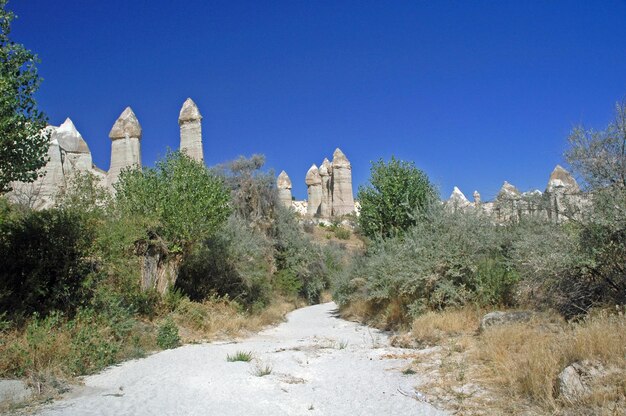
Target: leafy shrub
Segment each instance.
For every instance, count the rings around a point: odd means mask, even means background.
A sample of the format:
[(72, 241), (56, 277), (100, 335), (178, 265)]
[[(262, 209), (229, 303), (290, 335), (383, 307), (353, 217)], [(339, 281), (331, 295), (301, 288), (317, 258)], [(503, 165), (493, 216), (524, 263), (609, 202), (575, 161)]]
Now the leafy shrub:
[(87, 301), (91, 294), (90, 288), (85, 285), (86, 280), (95, 270), (95, 263), (89, 258), (95, 233), (93, 226), (76, 213), (59, 210), (48, 210), (37, 212), (29, 212), (0, 222), (0, 251), (3, 255), (0, 259), (0, 311), (5, 311), (13, 315), (29, 315), (35, 312), (45, 315), (56, 310), (72, 314), (77, 307)]
[(447, 307), (458, 307), (474, 302), (485, 304), (505, 304), (511, 301), (511, 293), (518, 276), (507, 266), (503, 256), (504, 249), (503, 228), (492, 225), (488, 218), (478, 213), (449, 212), (439, 208), (434, 208), (426, 214), (423, 221), (407, 230), (402, 237), (389, 238), (372, 244), (367, 253), (339, 275), (334, 286), (334, 295), (339, 304), (344, 306), (353, 301), (364, 300), (370, 303), (375, 313), (388, 317), (387, 324), (391, 325), (407, 323), (409, 319), (431, 309), (441, 309)]
[(116, 211), (121, 221), (135, 225), (142, 233), (135, 242), (135, 253), (143, 258), (144, 264), (154, 264), (156, 267), (144, 267), (142, 275), (142, 288), (156, 288), (162, 295), (174, 284), (178, 275), (180, 264), (193, 249), (195, 245), (212, 236), (224, 223), (230, 212), (228, 191), (224, 185), (222, 179), (209, 172), (203, 164), (179, 152), (167, 153), (165, 158), (157, 162), (155, 168), (146, 168), (142, 171), (136, 169), (123, 171), (116, 185)]
[(248, 226), (243, 220), (235, 216), (230, 216), (224, 228), (211, 238), (207, 239), (202, 245), (198, 245), (188, 258), (182, 263), (180, 274), (176, 284), (192, 300), (200, 301), (215, 294), (221, 297), (227, 296), (247, 305), (257, 302), (265, 304), (269, 301), (271, 272), (273, 265), (272, 244), (264, 235)]
[(334, 233), (335, 237), (341, 240), (346, 240), (350, 239), (351, 233), (351, 231), (343, 227), (339, 226), (334, 229)]
[(271, 228), (275, 215), (275, 211), (278, 205), (278, 197), (273, 171), (265, 172), (261, 170), (265, 163), (265, 156), (256, 154), (248, 158), (241, 156), (237, 159), (218, 166), (214, 170), (220, 175), (231, 190), (231, 203), (236, 216), (244, 220), (254, 228), (261, 231), (266, 232)]
[(156, 341), (158, 346), (162, 349), (169, 349), (178, 347), (180, 344), (180, 338), (178, 328), (177, 326), (171, 318), (167, 318), (159, 327)]
[(372, 164), (369, 184), (359, 187), (357, 198), (361, 205), (359, 224), (362, 233), (369, 238), (385, 238), (401, 234), (417, 223), (419, 219), (419, 212), (427, 208), (437, 198), (437, 193), (425, 173), (415, 167), (413, 163), (398, 160), (392, 157), (388, 164), (381, 160)]

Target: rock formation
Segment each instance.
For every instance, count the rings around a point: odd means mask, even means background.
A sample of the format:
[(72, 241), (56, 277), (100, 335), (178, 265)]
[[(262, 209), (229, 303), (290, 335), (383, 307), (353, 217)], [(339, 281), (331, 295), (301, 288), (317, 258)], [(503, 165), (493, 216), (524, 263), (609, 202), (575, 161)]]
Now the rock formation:
[(332, 165), (329, 160), (325, 158), (319, 169), (320, 174), (322, 183), (321, 182), (322, 190), (322, 198), (320, 206), (320, 217), (328, 219), (332, 216), (332, 204), (333, 198), (331, 184), (332, 186), (332, 179), (333, 169)]
[(317, 166), (313, 164), (307, 173), (305, 181), (307, 186), (308, 200), (307, 215), (312, 217), (319, 215), (320, 206), (322, 201), (322, 180)]
[(117, 182), (120, 173), (123, 169), (131, 167), (141, 167), (140, 141), (142, 134), (142, 129), (134, 113), (130, 107), (127, 107), (115, 122), (109, 134), (110, 139), (112, 140), (110, 169), (107, 174), (107, 186), (112, 189), (113, 184)]
[(278, 195), (280, 203), (286, 207), (290, 208), (292, 204), (292, 193), (291, 191), (292, 187), (292, 183), (287, 173), (283, 170), (279, 175), (277, 181)]
[(575, 217), (580, 210), (582, 201), (580, 199), (580, 189), (576, 181), (569, 172), (559, 165), (557, 165), (551, 174), (545, 192), (548, 199), (548, 216), (556, 222), (560, 222), (571, 217)]
[(201, 123), (202, 117), (198, 108), (191, 98), (188, 98), (184, 103), (180, 111), (178, 122), (180, 127), (180, 150), (185, 153), (190, 157), (198, 161), (203, 161), (203, 149)]
[(474, 191), (473, 195), (474, 203), (475, 207), (479, 207), (481, 203), (481, 196), (479, 192), (478, 191)]
[(446, 207), (454, 211), (458, 209), (464, 209), (472, 206), (472, 205), (463, 193), (459, 188), (455, 186), (449, 198), (446, 202)]
[(338, 147), (333, 154), (332, 169), (332, 216), (340, 216), (353, 213), (355, 209), (352, 185), (351, 165), (347, 158)]
[(356, 207), (352, 191), (352, 184), (351, 165), (347, 158), (341, 150), (337, 148), (333, 154), (333, 160), (331, 163), (326, 157), (319, 168), (314, 164), (309, 170), (306, 177), (306, 183), (308, 188), (307, 215), (320, 218), (327, 220), (333, 217), (337, 217), (356, 212)]
[(580, 192), (580, 189), (576, 181), (573, 177), (569, 172), (559, 165), (557, 165), (554, 169), (551, 174), (546, 188), (546, 192), (561, 192), (571, 194)]
[(35, 209), (43, 209), (53, 207), (57, 194), (68, 184), (73, 174), (88, 172), (94, 174), (100, 181), (104, 181), (104, 172), (93, 165), (91, 153), (85, 141), (74, 125), (71, 119), (67, 118), (60, 127), (51, 126), (45, 127), (49, 138), (48, 162), (42, 170), (42, 176), (33, 183), (25, 183), (17, 182), (12, 184), (13, 190), (6, 196), (14, 202)]

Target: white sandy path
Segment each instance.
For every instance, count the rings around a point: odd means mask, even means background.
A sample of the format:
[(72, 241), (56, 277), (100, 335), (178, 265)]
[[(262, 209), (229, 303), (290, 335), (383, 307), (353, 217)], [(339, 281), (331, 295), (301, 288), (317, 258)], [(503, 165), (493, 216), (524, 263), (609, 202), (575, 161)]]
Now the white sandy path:
[[(400, 370), (409, 360), (382, 358), (385, 354), (407, 352), (388, 346), (387, 337), (379, 331), (337, 318), (334, 314), (336, 306), (333, 302), (297, 310), (289, 314), (287, 322), (240, 342), (190, 345), (158, 353), (144, 359), (127, 362), (85, 379), (85, 386), (71, 397), (60, 400), (42, 409), (41, 415), (309, 415), (440, 415), (444, 413), (417, 399), (414, 387), (417, 375), (403, 375)], [(251, 351), (256, 359), (252, 362), (227, 362), (225, 357), (238, 351)], [(262, 377), (253, 374), (258, 363), (272, 366), (272, 374)]]

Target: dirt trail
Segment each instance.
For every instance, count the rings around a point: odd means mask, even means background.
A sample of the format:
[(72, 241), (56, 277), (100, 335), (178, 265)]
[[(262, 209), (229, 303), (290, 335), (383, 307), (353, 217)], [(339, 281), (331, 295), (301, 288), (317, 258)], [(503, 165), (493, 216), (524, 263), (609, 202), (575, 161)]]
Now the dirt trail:
[[(386, 358), (406, 351), (389, 347), (386, 335), (376, 330), (337, 318), (333, 302), (297, 310), (288, 315), (288, 321), (250, 338), (233, 343), (216, 343), (189, 345), (155, 354), (147, 358), (127, 362), (85, 379), (85, 386), (73, 394), (41, 409), (40, 415), (349, 415), (440, 415), (444, 413), (419, 400), (420, 395), (413, 389), (417, 375), (402, 375), (401, 370), (409, 360)], [(226, 357), (238, 351), (251, 351), (254, 358), (251, 362), (227, 362)], [(258, 377), (258, 369), (271, 367), (271, 374)]]

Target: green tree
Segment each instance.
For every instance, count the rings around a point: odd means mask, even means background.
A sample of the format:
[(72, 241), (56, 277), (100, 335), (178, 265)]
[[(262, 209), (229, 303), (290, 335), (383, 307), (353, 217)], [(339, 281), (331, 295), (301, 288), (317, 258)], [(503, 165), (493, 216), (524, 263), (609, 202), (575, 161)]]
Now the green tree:
[(135, 252), (144, 258), (144, 266), (142, 270), (142, 288), (147, 289), (155, 288), (162, 294), (175, 283), (181, 261), (192, 251), (194, 245), (213, 235), (226, 220), (230, 214), (229, 199), (229, 192), (221, 179), (208, 171), (202, 163), (193, 160), (179, 152), (171, 152), (163, 159), (157, 162), (155, 168), (147, 168), (142, 171), (137, 169), (124, 171), (115, 187), (116, 193), (116, 208), (122, 219), (134, 218), (141, 226), (142, 234), (135, 240)]
[(566, 291), (576, 302), (575, 307), (579, 310), (585, 310), (597, 303), (626, 304), (626, 219), (626, 105), (617, 103), (616, 107), (615, 118), (604, 130), (597, 131), (576, 127), (569, 136), (569, 148), (566, 153), (567, 160), (584, 181), (591, 194), (591, 204), (587, 217), (579, 224), (580, 230), (578, 265), (575, 276), (567, 281)]
[(41, 79), (38, 75), (35, 65), (38, 61), (37, 57), (23, 46), (10, 40), (11, 23), (16, 16), (10, 11), (6, 10), (7, 0), (0, 0), (0, 194), (10, 190), (10, 183), (14, 181), (33, 182), (38, 176), (38, 170), (44, 166), (47, 160), (48, 139), (43, 129), (46, 123), (46, 116), (38, 110), (33, 95), (40, 85)]
[(415, 167), (414, 163), (398, 160), (393, 157), (387, 164), (382, 159), (372, 164), (369, 184), (360, 187), (357, 198), (361, 205), (359, 224), (363, 233), (370, 238), (385, 238), (401, 234), (409, 228), (417, 223), (419, 213), (429, 206), (437, 197), (437, 192), (424, 172)]

